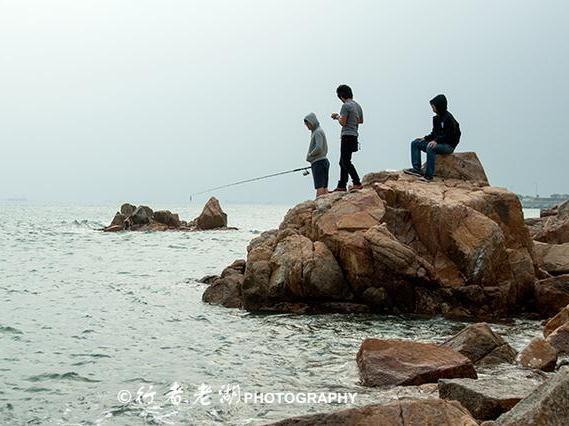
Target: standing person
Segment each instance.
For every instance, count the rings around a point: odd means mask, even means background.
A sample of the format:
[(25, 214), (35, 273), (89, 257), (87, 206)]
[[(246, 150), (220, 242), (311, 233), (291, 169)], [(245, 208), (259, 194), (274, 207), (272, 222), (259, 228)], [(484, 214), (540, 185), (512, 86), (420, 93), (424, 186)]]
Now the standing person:
[[(429, 102), (435, 115), (433, 118), (433, 127), (431, 133), (425, 137), (416, 139), (411, 142), (411, 156), (412, 168), (403, 170), (405, 173), (421, 177), (426, 181), (432, 181), (435, 171), (435, 163), (436, 155), (447, 155), (453, 153), (460, 140), (461, 133), (459, 124), (453, 116), (447, 109), (447, 99), (444, 94), (439, 94)], [(421, 151), (427, 153), (427, 163), (424, 177), (421, 168)]]
[(314, 187), (316, 190), (316, 197), (328, 194), (329, 161), (327, 158), (328, 149), (326, 135), (314, 113), (309, 113), (304, 119), (305, 126), (311, 131), (311, 135), (309, 147), (306, 159), (311, 165), (311, 169), (314, 182)]
[(349, 176), (352, 180), (352, 186), (348, 189), (361, 189), (363, 188), (356, 170), (352, 162), (352, 154), (358, 150), (358, 126), (363, 123), (363, 112), (361, 106), (353, 100), (353, 93), (351, 88), (346, 85), (341, 85), (337, 88), (336, 92), (343, 104), (339, 113), (332, 113), (331, 118), (338, 121), (342, 128), (341, 130), (340, 171), (340, 179), (334, 192), (345, 192)]

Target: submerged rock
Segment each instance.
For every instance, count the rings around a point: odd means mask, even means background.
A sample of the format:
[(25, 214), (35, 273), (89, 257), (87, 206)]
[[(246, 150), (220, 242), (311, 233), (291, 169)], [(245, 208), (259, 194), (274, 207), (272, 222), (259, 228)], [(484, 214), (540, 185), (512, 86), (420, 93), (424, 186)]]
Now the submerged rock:
[(500, 336), (494, 333), (486, 323), (476, 323), (468, 326), (451, 338), (442, 344), (442, 346), (449, 347), (465, 356), (476, 364), (484, 365), (504, 363), (515, 363), (516, 351)]
[(402, 426), (412, 425), (463, 426), (476, 426), (477, 422), (473, 419), (468, 411), (457, 402), (433, 399), (435, 400), (402, 400), (383, 405), (371, 405), (337, 411), (329, 413), (321, 413), (291, 418), (270, 424), (274, 426), (333, 426), (356, 425), (365, 426), (369, 425)]
[(550, 372), (554, 370), (557, 363), (558, 356), (558, 352), (551, 344), (540, 337), (536, 337), (530, 341), (530, 343), (520, 352), (520, 362), (522, 366), (529, 368)]
[(357, 357), (357, 363), (359, 368), (361, 381), (364, 386), (420, 385), (426, 383), (435, 383), (442, 378), (478, 378), (472, 362), (467, 358), (451, 349), (432, 344), (392, 339), (388, 340), (380, 339), (365, 339), (361, 345)]
[(443, 379), (438, 381), (439, 396), (441, 399), (452, 400), (460, 402), (462, 406), (466, 408), (475, 419), (482, 420), (493, 420), (511, 409), (520, 401), (525, 398), (539, 386), (544, 380), (528, 379), (490, 377), (492, 378), (470, 379)]
[(119, 212), (117, 212), (110, 225), (102, 229), (104, 232), (116, 232), (125, 230), (134, 231), (164, 231), (168, 230), (189, 231), (216, 229), (236, 229), (227, 227), (227, 216), (222, 210), (218, 200), (212, 197), (205, 206), (200, 216), (192, 221), (188, 222), (180, 220), (179, 215), (168, 210), (153, 211), (149, 206), (136, 206), (126, 203), (122, 205)]
[(499, 426), (523, 426), (542, 425), (561, 426), (567, 424), (569, 416), (569, 368), (563, 366), (556, 375), (535, 389), (528, 397), (524, 399), (508, 412), (499, 417), (495, 423)]

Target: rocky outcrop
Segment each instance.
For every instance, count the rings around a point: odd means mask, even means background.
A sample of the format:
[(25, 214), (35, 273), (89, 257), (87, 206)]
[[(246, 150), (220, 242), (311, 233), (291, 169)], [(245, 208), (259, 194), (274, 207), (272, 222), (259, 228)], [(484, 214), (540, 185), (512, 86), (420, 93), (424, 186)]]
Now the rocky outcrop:
[(536, 306), (539, 312), (545, 316), (550, 317), (556, 315), (561, 310), (569, 304), (569, 274), (541, 280), (535, 284), (535, 294)]
[(227, 227), (227, 217), (226, 213), (222, 210), (218, 200), (214, 197), (211, 197), (206, 204), (203, 209), (202, 213), (195, 219), (195, 223), (198, 229), (203, 230), (215, 229)]
[(364, 190), (352, 193), (336, 193), (300, 204), (289, 210), (278, 229), (263, 234), (251, 242), (248, 248), (247, 263), (241, 290), (242, 306), (249, 311), (298, 311), (299, 306), (319, 306), (332, 303), (336, 306), (367, 306), (372, 312), (413, 313), (459, 317), (494, 317), (517, 313), (529, 307), (539, 269), (535, 260), (533, 242), (524, 221), (520, 201), (516, 195), (503, 189), (486, 186), (479, 180), (485, 171), (479, 166), (465, 167), (460, 175), (473, 180), (440, 179), (427, 183), (399, 172), (385, 172), (370, 174), (364, 178)]
[(537, 241), (552, 244), (560, 244), (569, 243), (569, 201), (567, 201), (560, 205), (556, 209), (549, 211), (547, 215), (538, 219), (530, 219), (526, 221), (528, 225), (533, 239)]
[(216, 229), (236, 229), (227, 227), (227, 215), (222, 211), (218, 200), (212, 197), (207, 203), (199, 217), (190, 222), (180, 220), (179, 215), (166, 210), (153, 211), (150, 207), (142, 205), (138, 207), (127, 203), (122, 205), (119, 212), (116, 213), (110, 225), (102, 229), (104, 232), (134, 231), (164, 231), (168, 230), (189, 231)]
[(541, 337), (536, 337), (530, 341), (530, 342), (520, 353), (519, 360), (521, 365), (527, 368), (538, 369), (543, 371), (550, 372), (554, 370), (556, 366), (558, 357), (558, 351)]
[(569, 322), (569, 306), (566, 306), (560, 310), (554, 317), (548, 320), (544, 327), (544, 337), (548, 337), (554, 330), (566, 323)]
[(487, 365), (503, 363), (515, 363), (516, 351), (500, 336), (494, 333), (486, 323), (476, 323), (468, 326), (451, 338), (442, 344), (442, 346), (448, 347), (460, 353), (469, 359), (474, 363), (480, 365)]
[(420, 385), (426, 383), (436, 383), (439, 378), (458, 378), (463, 377), (474, 378), (478, 377), (472, 363), (467, 358), (451, 349), (432, 344), (401, 340), (367, 339), (361, 344), (357, 357), (357, 362), (360, 373), (361, 383), (366, 386)]
[(569, 354), (569, 323), (565, 323), (556, 329), (547, 337), (546, 341), (559, 352), (562, 353)]
[(462, 406), (466, 408), (475, 419), (480, 420), (493, 420), (511, 409), (519, 402), (533, 392), (539, 385), (543, 383), (543, 379), (533, 378), (534, 379), (526, 378), (522, 380), (518, 378), (504, 378), (493, 377), (489, 378), (482, 378), (477, 380), (469, 379), (444, 379), (438, 381), (439, 396), (441, 399), (452, 400), (460, 402)]
[(210, 284), (202, 296), (202, 300), (207, 303), (221, 305), (230, 308), (237, 308), (241, 307), (241, 298), (240, 291), (243, 280), (243, 276), (245, 268), (245, 260), (239, 259), (225, 269), (220, 276), (210, 276), (199, 281)]
[(330, 413), (322, 413), (286, 419), (270, 425), (275, 426), (342, 426), (346, 425), (363, 426), (371, 425), (400, 426), (415, 425), (460, 426), (476, 426), (477, 422), (472, 418), (469, 412), (456, 401), (434, 400), (402, 400), (384, 405), (371, 405), (337, 411)]
[(569, 243), (561, 244), (550, 244), (535, 241), (535, 252), (537, 261), (540, 267), (552, 275), (556, 275), (569, 274)]
[(488, 179), (480, 161), (476, 153), (472, 152), (461, 152), (459, 153), (454, 153), (451, 155), (440, 155), (436, 156), (436, 176), (445, 179), (465, 180), (478, 183), (485, 186), (489, 185)]
[(569, 368), (563, 366), (555, 376), (544, 383), (537, 388), (526, 398), (520, 402), (512, 409), (498, 418), (496, 422), (497, 426), (521, 426), (544, 425), (558, 426), (566, 425), (569, 417)]

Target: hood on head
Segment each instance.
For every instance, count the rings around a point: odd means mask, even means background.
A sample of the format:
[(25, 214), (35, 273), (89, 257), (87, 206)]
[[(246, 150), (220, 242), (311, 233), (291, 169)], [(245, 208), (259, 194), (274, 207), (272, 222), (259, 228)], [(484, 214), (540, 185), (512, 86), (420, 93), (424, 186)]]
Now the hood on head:
[(437, 110), (437, 114), (441, 115), (447, 111), (447, 99), (444, 94), (439, 94), (432, 99), (430, 100), (430, 104), (435, 106), (436, 110)]
[(304, 120), (310, 124), (313, 130), (317, 129), (320, 125), (320, 124), (316, 116), (313, 112), (312, 112), (305, 116)]

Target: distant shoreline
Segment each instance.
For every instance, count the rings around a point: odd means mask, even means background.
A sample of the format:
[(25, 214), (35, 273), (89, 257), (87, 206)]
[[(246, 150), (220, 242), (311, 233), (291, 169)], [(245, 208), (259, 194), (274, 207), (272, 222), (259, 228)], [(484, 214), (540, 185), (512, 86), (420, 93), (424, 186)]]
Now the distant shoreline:
[(555, 206), (560, 204), (569, 199), (569, 194), (553, 194), (549, 197), (538, 197), (522, 195), (518, 194), (518, 198), (520, 199), (523, 208), (530, 208), (538, 209), (551, 208)]

